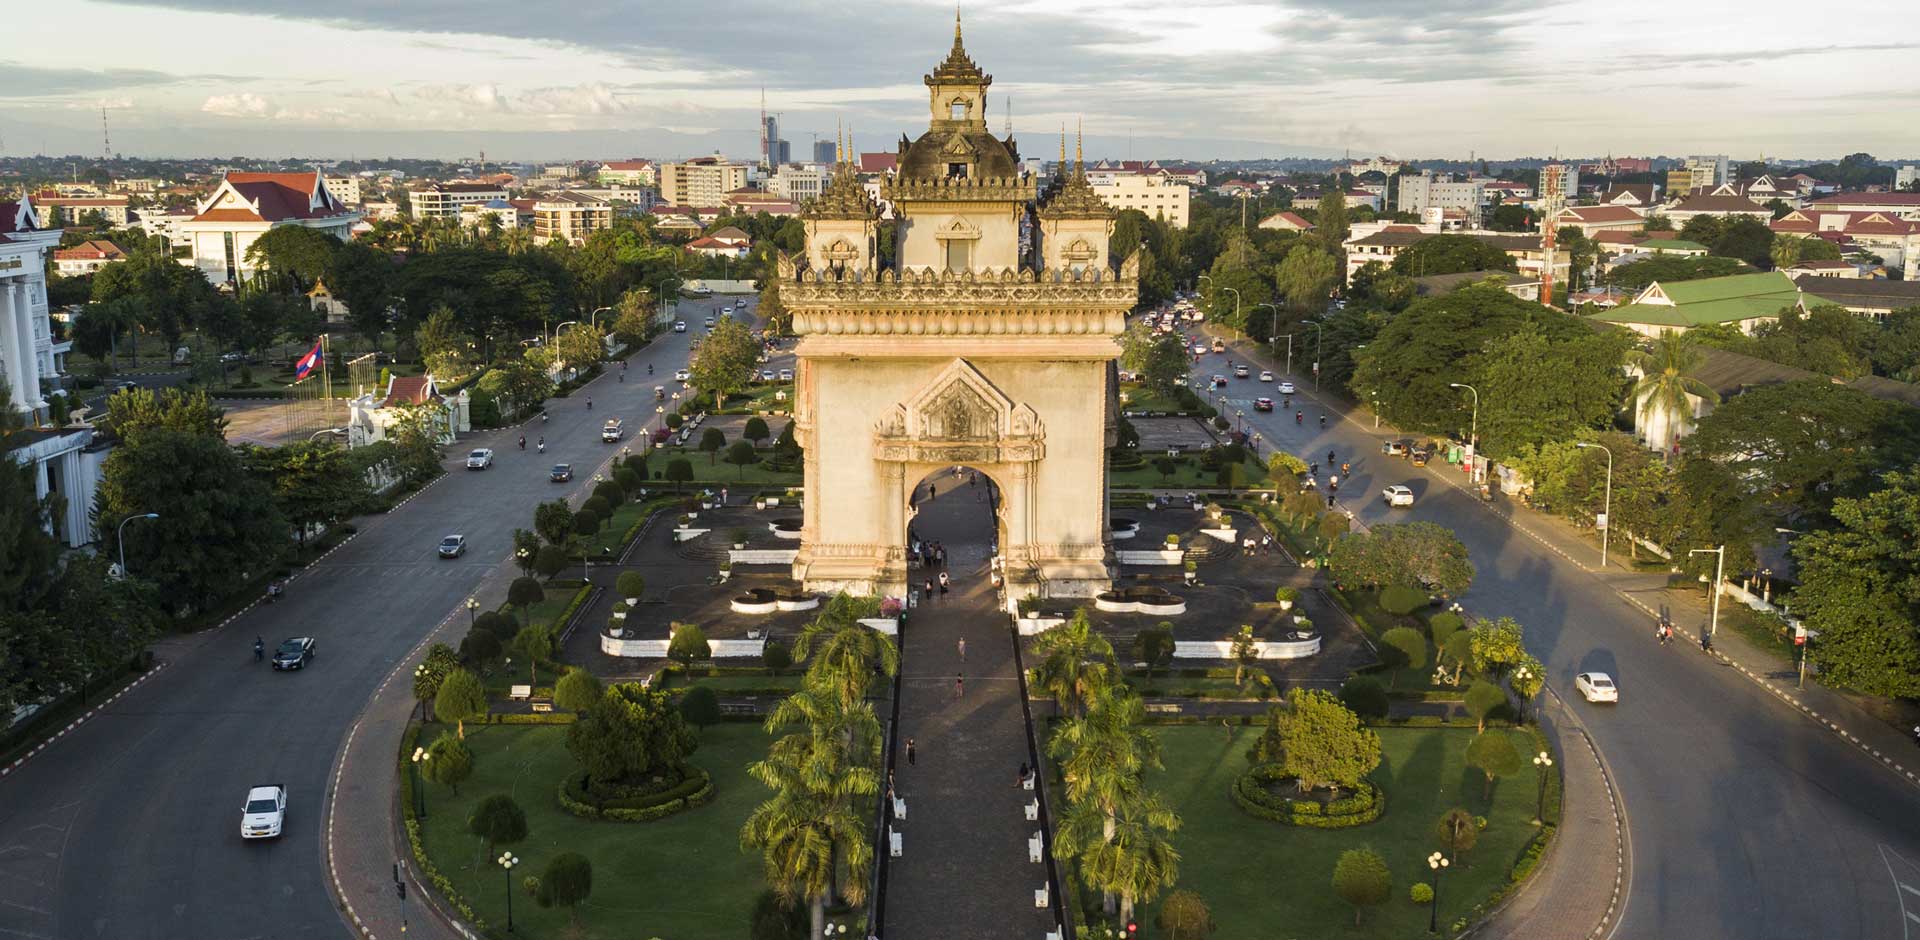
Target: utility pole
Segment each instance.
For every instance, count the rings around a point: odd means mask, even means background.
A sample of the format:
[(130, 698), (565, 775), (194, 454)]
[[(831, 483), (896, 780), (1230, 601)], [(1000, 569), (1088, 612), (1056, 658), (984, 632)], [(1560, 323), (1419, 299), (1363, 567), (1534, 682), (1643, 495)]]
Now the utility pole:
[(1542, 240), (1543, 260), (1541, 280), (1541, 302), (1551, 308), (1553, 304), (1554, 273), (1557, 235), (1555, 221), (1564, 200), (1561, 184), (1564, 167), (1557, 163), (1549, 163), (1543, 167), (1541, 177)]
[(1702, 645), (1704, 650), (1711, 651), (1711, 639), (1713, 634), (1717, 632), (1717, 622), (1721, 584), (1724, 574), (1724, 544), (1714, 549), (1697, 549), (1689, 551), (1689, 555), (1704, 554), (1716, 554), (1717, 558), (1715, 573), (1710, 589), (1712, 595), (1710, 625), (1707, 631), (1703, 634)]

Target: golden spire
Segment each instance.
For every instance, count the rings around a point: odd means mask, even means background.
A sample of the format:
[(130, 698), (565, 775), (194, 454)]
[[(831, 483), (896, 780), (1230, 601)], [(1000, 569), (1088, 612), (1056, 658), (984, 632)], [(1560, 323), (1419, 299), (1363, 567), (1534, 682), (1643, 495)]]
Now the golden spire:
[(956, 5), (955, 27), (954, 38), (954, 48), (958, 49), (962, 48), (961, 9), (958, 3)]
[(1083, 136), (1082, 129), (1082, 120), (1076, 119), (1075, 154), (1074, 161), (1076, 174), (1083, 174), (1082, 143)]
[(1067, 138), (1064, 122), (1063, 121), (1060, 136), (1060, 155), (1057, 167), (1058, 174), (1064, 178), (1067, 174), (1066, 142)]

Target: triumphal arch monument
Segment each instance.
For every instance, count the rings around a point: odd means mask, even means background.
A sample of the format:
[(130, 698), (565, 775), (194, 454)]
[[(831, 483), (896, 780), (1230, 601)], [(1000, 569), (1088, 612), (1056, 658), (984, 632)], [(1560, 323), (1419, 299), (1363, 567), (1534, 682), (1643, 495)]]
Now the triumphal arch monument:
[(880, 195), (892, 208), (892, 263), (881, 265), (882, 209), (861, 184), (848, 146), (827, 190), (804, 210), (805, 254), (779, 259), (780, 294), (797, 336), (796, 435), (805, 452), (804, 523), (793, 575), (810, 589), (901, 596), (908, 582), (905, 543), (914, 484), (932, 471), (956, 465), (978, 469), (998, 485), (997, 544), (1011, 595), (1084, 596), (1110, 587), (1112, 575), (1105, 453), (1116, 433), (1115, 342), (1138, 295), (1136, 246), (1109, 246), (1114, 214), (1089, 185), (1076, 155), (1048, 180), (1023, 171), (1012, 135), (996, 137), (987, 124), (987, 91), (992, 79), (966, 54), (957, 19), (951, 52), (924, 80), (929, 93), (930, 127), (916, 139), (900, 141), (896, 168), (881, 180)]

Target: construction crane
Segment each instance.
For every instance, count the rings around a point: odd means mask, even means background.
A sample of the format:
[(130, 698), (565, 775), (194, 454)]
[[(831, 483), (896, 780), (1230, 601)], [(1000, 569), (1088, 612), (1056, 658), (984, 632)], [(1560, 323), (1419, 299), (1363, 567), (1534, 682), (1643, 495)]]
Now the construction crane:
[(1546, 305), (1552, 307), (1557, 233), (1555, 227), (1555, 221), (1565, 201), (1561, 186), (1565, 167), (1557, 163), (1549, 163), (1542, 168), (1540, 194), (1543, 260), (1541, 279), (1541, 300)]

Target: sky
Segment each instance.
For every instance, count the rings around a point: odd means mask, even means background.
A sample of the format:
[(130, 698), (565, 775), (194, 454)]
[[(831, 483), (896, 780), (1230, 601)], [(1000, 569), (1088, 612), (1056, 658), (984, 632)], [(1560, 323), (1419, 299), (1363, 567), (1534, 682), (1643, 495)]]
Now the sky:
[[(1827, 158), (1863, 150), (1884, 158), (1920, 157), (1920, 17), (1904, 2), (1823, 11), (1796, 0), (1609, 0), (1182, 0), (997, 0), (962, 4), (967, 50), (994, 77), (989, 122), (999, 132), (1008, 117), (1026, 155), (1053, 156), (1061, 126), (1084, 126), (1088, 158), (1193, 159), (1380, 154), (1405, 159), (1725, 153), (1738, 158)], [(761, 89), (799, 160), (845, 124), (864, 150), (888, 149), (925, 129), (928, 95), (920, 80), (950, 48), (955, 7), (921, 0), (732, 0), (726, 4), (624, 0), (70, 0), (12, 8), (3, 19), (15, 40), (0, 47), (0, 155), (100, 153), (103, 107), (115, 151), (135, 156), (463, 157), (485, 150), (490, 161), (755, 154)]]

